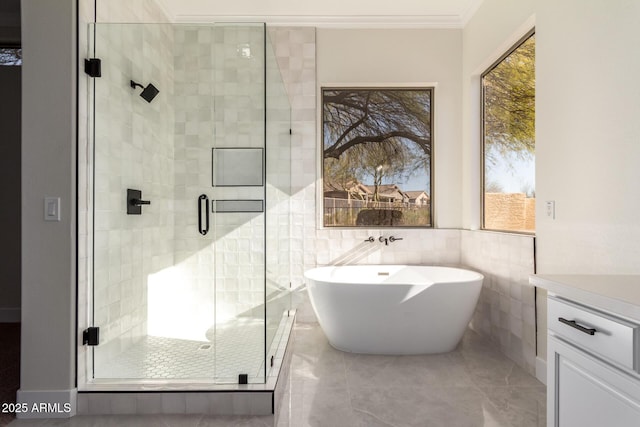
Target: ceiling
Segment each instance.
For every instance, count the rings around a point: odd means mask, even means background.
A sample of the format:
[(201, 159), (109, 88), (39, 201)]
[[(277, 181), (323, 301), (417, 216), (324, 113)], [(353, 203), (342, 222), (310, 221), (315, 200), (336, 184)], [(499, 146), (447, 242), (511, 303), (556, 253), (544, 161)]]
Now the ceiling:
[(302, 25), (352, 27), (415, 27), (458, 28), (463, 26), (478, 8), (482, 0), (331, 0), (314, 1), (306, 0), (241, 0), (223, 1), (201, 0), (156, 0), (173, 22), (263, 22), (286, 25)]

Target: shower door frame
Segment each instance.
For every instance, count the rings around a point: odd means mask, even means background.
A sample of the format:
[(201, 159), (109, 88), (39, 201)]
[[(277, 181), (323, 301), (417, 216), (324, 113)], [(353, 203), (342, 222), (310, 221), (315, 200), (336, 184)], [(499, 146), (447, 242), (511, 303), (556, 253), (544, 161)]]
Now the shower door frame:
[[(89, 89), (87, 95), (87, 132), (89, 136), (87, 143), (87, 166), (86, 174), (80, 174), (80, 185), (87, 184), (87, 199), (89, 208), (86, 213), (87, 239), (87, 288), (85, 292), (79, 292), (79, 306), (82, 298), (86, 298), (89, 308), (84, 313), (79, 307), (78, 320), (80, 336), (86, 326), (95, 325), (95, 312), (93, 307), (96, 297), (94, 289), (95, 283), (95, 271), (94, 266), (95, 244), (95, 192), (96, 187), (95, 176), (95, 114), (95, 80), (87, 76)], [(80, 389), (100, 389), (101, 385), (110, 390), (116, 388), (124, 390), (137, 390), (139, 386), (160, 385), (170, 389), (190, 390), (211, 389), (226, 389), (233, 388), (234, 383), (216, 383), (213, 378), (173, 379), (169, 380), (156, 378), (138, 379), (127, 379), (121, 378), (109, 380), (92, 379), (95, 359), (92, 351), (82, 345), (82, 340), (80, 340), (78, 354), (78, 384)], [(265, 250), (263, 254), (263, 302), (264, 306), (263, 323), (264, 338), (263, 345), (263, 382), (250, 385), (258, 387), (267, 380), (267, 354), (268, 348), (266, 323), (267, 319), (267, 303), (266, 282), (267, 278), (266, 247), (267, 199), (267, 162), (264, 158), (264, 182), (263, 189), (265, 208), (262, 221), (264, 225), (263, 237)], [(263, 147), (266, 152), (267, 102), (267, 95), (263, 89), (264, 109), (264, 123)], [(263, 23), (263, 46), (266, 53), (268, 41), (265, 28)], [(93, 24), (94, 31), (97, 25), (117, 25), (115, 24)], [(133, 24), (137, 25), (157, 25), (155, 24)], [(91, 33), (88, 38), (91, 45)], [(263, 86), (266, 88), (266, 79)], [(266, 64), (264, 70), (266, 76)], [(95, 44), (95, 33), (93, 40)]]

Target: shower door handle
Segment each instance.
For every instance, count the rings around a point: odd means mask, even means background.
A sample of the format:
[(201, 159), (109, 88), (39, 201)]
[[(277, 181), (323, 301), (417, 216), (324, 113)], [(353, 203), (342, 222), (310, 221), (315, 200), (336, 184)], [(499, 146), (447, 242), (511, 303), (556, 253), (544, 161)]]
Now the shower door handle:
[[(204, 236), (208, 233), (209, 229), (209, 199), (205, 194), (201, 194), (198, 199), (198, 230), (200, 234)], [(204, 224), (202, 223), (204, 218)], [(202, 211), (204, 207), (204, 212)]]

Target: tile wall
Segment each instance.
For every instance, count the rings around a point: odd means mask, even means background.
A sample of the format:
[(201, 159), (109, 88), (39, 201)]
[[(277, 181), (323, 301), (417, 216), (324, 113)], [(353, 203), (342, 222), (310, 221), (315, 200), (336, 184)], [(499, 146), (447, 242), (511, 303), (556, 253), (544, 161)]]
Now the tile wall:
[[(215, 134), (214, 147), (219, 148), (237, 147), (246, 148), (264, 148), (265, 130), (265, 74), (264, 29), (263, 25), (239, 26), (216, 27), (213, 51), (216, 73), (214, 89), (214, 128)], [(265, 260), (264, 213), (219, 213), (214, 215), (216, 246), (216, 322), (235, 316), (250, 316), (261, 317), (260, 308), (264, 300)], [(212, 199), (264, 199), (264, 187), (215, 187), (212, 192)]]
[(483, 273), (485, 278), (481, 295), (472, 323), (473, 329), (488, 337), (500, 346), (501, 351), (535, 377), (536, 341), (535, 289), (528, 281), (529, 275), (534, 273), (534, 237), (521, 235), (463, 230), (461, 234), (461, 264)]
[[(201, 236), (198, 226), (198, 200), (201, 193), (211, 201), (218, 199), (263, 199), (262, 187), (213, 187), (212, 168), (213, 148), (238, 147), (263, 147), (264, 118), (262, 27), (206, 26), (176, 25), (174, 31), (176, 44), (173, 48), (176, 71), (175, 80), (175, 143), (176, 155), (175, 220), (176, 240), (175, 279), (168, 294), (189, 296), (180, 300), (181, 326), (192, 331), (194, 339), (202, 339), (217, 320), (223, 322), (261, 303), (264, 264), (263, 233), (263, 214), (222, 213), (209, 213), (210, 228), (208, 234)], [(247, 59), (241, 56), (240, 47), (255, 51), (253, 56)], [(175, 305), (174, 301), (168, 300), (166, 304)]]
[[(78, 342), (82, 343), (82, 332), (89, 323), (92, 315), (88, 308), (93, 299), (93, 284), (91, 251), (94, 246), (93, 236), (88, 232), (94, 221), (92, 188), (94, 184), (93, 147), (93, 103), (108, 110), (108, 114), (118, 115), (121, 120), (128, 121), (133, 125), (122, 127), (122, 135), (115, 135), (114, 130), (96, 128), (96, 137), (106, 137), (110, 132), (116, 143), (110, 151), (109, 165), (115, 167), (122, 155), (117, 149), (130, 151), (148, 149), (152, 144), (149, 137), (143, 147), (134, 147), (131, 142), (133, 133), (158, 130), (168, 122), (162, 120), (160, 127), (140, 125), (140, 112), (129, 106), (131, 117), (125, 118), (126, 114), (107, 102), (106, 95), (119, 98), (131, 96), (127, 78), (119, 69), (105, 68), (104, 73), (112, 72), (110, 76), (119, 82), (117, 87), (97, 89), (103, 91), (100, 97), (94, 97), (92, 91), (94, 79), (84, 74), (81, 61), (79, 73), (79, 95), (78, 105), (80, 130), (78, 134), (78, 178)], [(167, 17), (154, 0), (144, 0), (134, 3), (126, 1), (106, 1), (80, 0), (78, 14), (80, 29), (78, 37), (80, 59), (94, 56), (90, 50), (93, 45), (94, 32), (89, 24), (95, 21), (102, 23), (111, 22), (167, 22)], [(99, 309), (101, 317), (114, 315), (119, 311), (122, 316), (121, 321), (114, 320), (107, 327), (106, 339), (121, 335), (132, 337), (135, 330), (142, 330), (141, 313), (136, 313), (127, 301), (134, 292), (123, 288), (122, 283), (134, 278), (134, 263), (126, 262), (120, 269), (108, 267), (96, 275), (96, 291), (101, 292), (101, 298), (106, 298)], [(133, 234), (124, 233), (114, 225), (114, 232), (110, 237), (105, 224), (118, 221), (107, 213), (109, 208), (103, 205), (103, 210), (96, 224), (103, 228), (100, 238), (94, 244), (103, 248), (103, 257), (109, 257), (113, 266), (118, 256), (131, 259), (140, 248), (130, 247), (131, 251), (104, 250), (109, 238), (114, 242), (120, 237), (120, 242), (133, 242)], [(165, 67), (167, 59), (162, 52), (145, 50), (140, 46), (136, 56), (128, 58), (121, 52), (110, 52), (116, 59), (128, 65), (130, 71), (140, 71), (144, 68), (145, 75), (137, 76), (141, 78), (151, 78), (151, 72), (160, 69), (171, 71)], [(161, 140), (161, 150), (150, 149), (159, 157), (150, 156), (146, 163), (128, 164), (129, 171), (141, 166), (148, 177), (150, 159), (163, 161), (171, 156), (165, 140)], [(78, 383), (83, 384), (87, 375), (87, 361), (93, 351), (81, 345), (78, 351)], [(104, 176), (94, 183), (104, 189), (117, 184), (117, 177)], [(104, 284), (110, 280), (116, 284), (113, 291), (105, 291)], [(151, 227), (147, 233), (163, 234), (162, 227)], [(124, 204), (124, 194), (117, 202), (115, 194), (112, 202), (121, 208)], [(156, 118), (169, 112), (156, 108), (152, 114)], [(116, 34), (114, 43), (122, 45), (123, 40)], [(156, 258), (156, 264), (167, 261), (166, 252), (161, 260)], [(108, 175), (104, 163), (102, 173)], [(108, 150), (106, 143), (99, 149)], [(158, 188), (163, 185), (156, 177)], [(134, 116), (137, 124), (134, 131), (133, 122)], [(147, 64), (145, 57), (153, 56)], [(119, 344), (107, 351), (114, 351)], [(167, 43), (169, 34), (164, 34)], [(121, 167), (126, 167), (123, 159)], [(119, 273), (121, 280), (116, 279)]]
[[(215, 324), (240, 316), (264, 316), (264, 271), (268, 278), (270, 332), (274, 335), (284, 310), (289, 308), (290, 240), (290, 108), (273, 50), (264, 50), (264, 26), (215, 26), (98, 24), (95, 34), (98, 57), (103, 60), (103, 78), (96, 79), (95, 222), (92, 216), (93, 154), (89, 129), (80, 148), (82, 185), (81, 198), (81, 301), (95, 300), (94, 323), (82, 302), (80, 332), (90, 323), (101, 326), (101, 345), (96, 350), (96, 368), (146, 334), (175, 338), (205, 340)], [(263, 147), (267, 131), (267, 158), (266, 187), (212, 187), (212, 147)], [(205, 194), (211, 199), (264, 199), (266, 190), (268, 198), (264, 213), (217, 213), (210, 216), (210, 233), (205, 237), (199, 234), (197, 220), (198, 195)], [(126, 188), (142, 189), (144, 198), (152, 201), (141, 216), (122, 216)], [(138, 10), (110, 11), (101, 1), (98, 16), (127, 21), (153, 22), (154, 17)], [(161, 90), (157, 98), (149, 105), (128, 85), (131, 78), (145, 85), (150, 81)], [(85, 82), (87, 122), (93, 114), (91, 108), (93, 79)], [(80, 348), (81, 380), (86, 374), (86, 360), (92, 353)], [(92, 21), (92, 10), (85, 7), (82, 11), (86, 23)], [(265, 59), (267, 63), (267, 89), (269, 97), (265, 111)], [(92, 222), (95, 227), (95, 246), (87, 232)], [(93, 46), (93, 31), (86, 31), (91, 38), (80, 43)], [(265, 240), (270, 258), (265, 266)], [(265, 214), (270, 232), (265, 239)], [(95, 267), (90, 264), (92, 249), (96, 260)], [(94, 268), (94, 286), (88, 283)], [(270, 120), (265, 130), (264, 115)]]
[(281, 321), (283, 313), (291, 308), (290, 294), (292, 263), (290, 251), (292, 230), (291, 211), (292, 178), (291, 173), (291, 107), (286, 87), (284, 83), (271, 38), (271, 34), (267, 31), (266, 58), (266, 119), (266, 148), (265, 152), (266, 162), (266, 220), (265, 237), (266, 261), (267, 341), (269, 347)]
[[(94, 227), (94, 322), (101, 327), (101, 346), (95, 350), (96, 367), (147, 334), (149, 277), (173, 265), (173, 189), (174, 183), (173, 106), (171, 102), (173, 79), (173, 58), (170, 53), (173, 42), (173, 33), (170, 26), (165, 24), (138, 26), (115, 24), (97, 24), (95, 33), (96, 43), (95, 55), (103, 62), (102, 78), (95, 79), (95, 171), (94, 192), (95, 196)], [(126, 192), (128, 188), (141, 190), (143, 199), (150, 200), (151, 204), (142, 208), (142, 215), (126, 215)], [(130, 87), (130, 79), (146, 86), (150, 81), (161, 91), (151, 104), (138, 96), (142, 89)]]
[(315, 28), (307, 27), (268, 27), (268, 32), (291, 105), (291, 201), (291, 254), (292, 284), (294, 288), (301, 286), (304, 271), (316, 266), (315, 251), (316, 216), (315, 212), (316, 155), (316, 37)]

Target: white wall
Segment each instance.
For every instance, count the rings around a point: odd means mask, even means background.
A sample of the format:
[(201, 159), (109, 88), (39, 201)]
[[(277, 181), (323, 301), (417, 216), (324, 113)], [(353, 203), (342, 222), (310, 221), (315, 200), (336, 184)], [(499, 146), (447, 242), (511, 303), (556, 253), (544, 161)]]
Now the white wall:
[[(640, 4), (632, 1), (602, 3), (594, 0), (570, 0), (559, 2), (544, 0), (537, 3), (536, 70), (536, 133), (537, 257), (538, 273), (572, 274), (640, 274), (640, 222), (638, 218), (640, 195), (636, 184), (640, 181), (640, 145), (637, 140), (640, 130), (638, 95), (640, 91), (640, 58), (636, 53), (640, 38), (636, 28), (640, 16)], [(539, 331), (546, 327), (546, 301), (539, 297)], [(545, 216), (544, 201), (556, 201), (556, 217), (552, 219)], [(539, 333), (538, 350), (543, 357), (546, 352), (546, 339)]]
[[(538, 238), (538, 273), (577, 273), (640, 274), (640, 222), (638, 215), (640, 208), (640, 169), (638, 165), (640, 158), (640, 103), (637, 98), (640, 93), (640, 56), (637, 52), (640, 41), (637, 25), (640, 19), (640, 3), (631, 1), (601, 2), (594, 0), (568, 0), (560, 2), (546, 0), (537, 2), (537, 92), (536, 155)], [(556, 220), (545, 218), (544, 205), (545, 200), (556, 200)]]
[[(640, 225), (636, 217), (640, 204), (637, 188), (640, 172), (636, 164), (640, 158), (640, 145), (636, 142), (640, 129), (638, 101), (640, 60), (632, 54), (640, 39), (633, 26), (640, 16), (640, 5), (633, 2), (602, 3), (595, 1), (562, 1), (517, 2), (486, 0), (464, 30), (464, 172), (464, 226), (471, 228), (479, 227), (479, 187), (475, 177), (479, 175), (477, 135), (479, 127), (479, 74), (527, 29), (529, 16), (535, 13), (536, 41), (536, 119), (537, 273), (594, 273), (637, 274), (640, 270), (637, 260), (640, 253)], [(546, 306), (543, 292), (538, 293), (538, 356), (544, 358), (546, 353)], [(556, 219), (545, 217), (544, 206), (545, 200), (556, 200)]]
[[(76, 196), (75, 192), (76, 144), (76, 1), (70, 0), (53, 2), (33, 0), (22, 0), (22, 43), (24, 54), (23, 76), (22, 143), (22, 307), (21, 384), (17, 400), (24, 402), (70, 402), (75, 385), (75, 324)], [(43, 199), (47, 195), (61, 198), (61, 222), (43, 222)]]
[(481, 170), (480, 158), (481, 142), (480, 136), (481, 128), (480, 110), (481, 104), (480, 75), (525, 34), (534, 25), (535, 1), (531, 0), (512, 1), (506, 0), (485, 0), (463, 30), (462, 89), (463, 114), (462, 119), (463, 130), (462, 134), (463, 142), (462, 172), (463, 176), (462, 206), (463, 228), (478, 229), (481, 225), (481, 186), (480, 182)]

